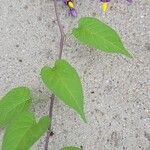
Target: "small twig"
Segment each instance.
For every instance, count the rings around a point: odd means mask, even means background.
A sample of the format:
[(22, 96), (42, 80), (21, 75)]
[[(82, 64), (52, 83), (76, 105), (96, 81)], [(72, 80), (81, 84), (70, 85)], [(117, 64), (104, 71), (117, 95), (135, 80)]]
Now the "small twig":
[(56, 0), (52, 0), (54, 1), (54, 7), (56, 16), (57, 22), (59, 29), (61, 38), (60, 36), (60, 49), (58, 59), (61, 59), (62, 55), (63, 48), (64, 42), (64, 38), (65, 36), (64, 35), (63, 28), (60, 22), (59, 15), (58, 17), (57, 5), (57, 1)]
[[(53, 107), (55, 96), (53, 93), (50, 98), (50, 102), (49, 111), (49, 118), (52, 119), (52, 118), (53, 112), (52, 114), (53, 110)], [(52, 133), (51, 128), (51, 121), (47, 132), (47, 133), (45, 141), (45, 150), (48, 150), (48, 146), (50, 135), (51, 137), (51, 131)]]
[[(64, 35), (63, 29), (61, 24), (60, 21), (58, 14), (57, 7), (57, 2), (56, 0), (52, 0), (54, 1), (54, 7), (56, 16), (57, 22), (59, 28), (60, 34), (60, 47), (59, 52), (58, 59), (61, 59), (62, 57), (63, 48), (65, 36)], [(45, 141), (45, 149), (43, 150), (48, 150), (48, 145), (50, 136), (54, 134), (53, 133), (51, 129), (51, 124), (50, 124), (48, 129)], [(52, 114), (53, 111), (53, 108), (55, 96), (56, 95), (52, 94), (50, 102), (49, 113), (49, 117), (52, 121), (53, 112)]]

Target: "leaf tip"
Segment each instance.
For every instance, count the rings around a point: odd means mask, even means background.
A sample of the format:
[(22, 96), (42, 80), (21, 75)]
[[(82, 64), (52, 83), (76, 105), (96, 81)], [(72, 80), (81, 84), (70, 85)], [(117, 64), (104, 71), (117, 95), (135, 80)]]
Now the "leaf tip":
[(124, 51), (123, 55), (131, 59), (135, 58), (134, 57), (133, 54), (132, 54), (126, 50), (127, 51)]
[(80, 113), (81, 119), (85, 122), (83, 123), (87, 123), (87, 122), (84, 112), (81, 114)]

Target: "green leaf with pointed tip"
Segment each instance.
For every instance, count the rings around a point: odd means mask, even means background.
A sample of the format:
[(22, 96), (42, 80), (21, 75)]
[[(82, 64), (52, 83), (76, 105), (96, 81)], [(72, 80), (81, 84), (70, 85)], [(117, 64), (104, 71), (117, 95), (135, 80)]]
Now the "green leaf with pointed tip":
[(41, 118), (37, 124), (36, 121), (34, 114), (30, 112), (26, 111), (27, 112), (24, 112), (19, 115), (13, 120), (11, 122), (6, 129), (3, 140), (2, 146), (2, 150), (29, 150), (30, 147), (46, 132), (50, 123), (50, 121), (48, 117), (46, 116)]
[(108, 53), (119, 53), (124, 55), (130, 58), (134, 57), (124, 48), (124, 47), (122, 42), (120, 38), (114, 29), (113, 29), (99, 20), (95, 18), (89, 17), (84, 17), (80, 19), (79, 22), (78, 28), (73, 28), (72, 34), (81, 42), (93, 48), (95, 48), (104, 51)]
[(74, 147), (65, 147), (60, 150), (82, 150), (80, 148)]
[(41, 73), (42, 79), (45, 84), (48, 88), (50, 90), (58, 97), (67, 105), (72, 108), (78, 113), (79, 113), (81, 117), (85, 122), (85, 117), (83, 107), (83, 93), (81, 84), (80, 79), (76, 71), (67, 61), (63, 60), (58, 60), (55, 62), (55, 66), (52, 68), (45, 66), (47, 67), (42, 68)]
[(29, 110), (28, 109), (31, 103), (31, 97), (30, 90), (28, 88), (24, 87), (17, 87), (19, 88), (15, 88), (11, 90), (2, 98), (1, 97), (0, 104), (0, 127), (5, 127), (16, 115), (25, 110)]

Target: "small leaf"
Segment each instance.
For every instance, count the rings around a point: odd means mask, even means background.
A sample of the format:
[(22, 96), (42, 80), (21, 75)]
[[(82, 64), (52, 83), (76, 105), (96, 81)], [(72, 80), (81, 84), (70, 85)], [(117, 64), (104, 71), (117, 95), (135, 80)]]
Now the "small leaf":
[(27, 111), (22, 113), (13, 120), (12, 121), (8, 126), (6, 129), (3, 140), (2, 146), (2, 150), (29, 150), (29, 149), (47, 130), (50, 122), (48, 117), (43, 117), (38, 121), (40, 122), (36, 123), (36, 120), (33, 113)]
[(80, 148), (74, 147), (65, 147), (60, 150), (82, 150)]
[(79, 24), (78, 28), (74, 28), (72, 32), (75, 37), (81, 42), (84, 44), (86, 44), (91, 47), (94, 48), (104, 51), (108, 53), (119, 53), (124, 55), (130, 58), (134, 57), (124, 48), (124, 47), (122, 42), (120, 38), (114, 29), (111, 28), (107, 25), (103, 23), (99, 20), (95, 18), (89, 17), (84, 17), (79, 20)]
[(83, 93), (81, 84), (80, 79), (76, 71), (67, 61), (63, 60), (58, 60), (55, 62), (55, 66), (52, 68), (47, 67), (47, 66), (42, 69), (41, 72), (42, 79), (45, 84), (48, 88), (50, 90), (58, 97), (67, 105), (74, 109), (74, 110), (80, 114), (81, 118), (85, 121), (85, 117), (83, 107)]
[(5, 126), (18, 114), (23, 111), (28, 109), (31, 103), (31, 97), (30, 90), (28, 88), (24, 87), (17, 87), (19, 88), (15, 88), (9, 91), (0, 101), (0, 127), (4, 127)]

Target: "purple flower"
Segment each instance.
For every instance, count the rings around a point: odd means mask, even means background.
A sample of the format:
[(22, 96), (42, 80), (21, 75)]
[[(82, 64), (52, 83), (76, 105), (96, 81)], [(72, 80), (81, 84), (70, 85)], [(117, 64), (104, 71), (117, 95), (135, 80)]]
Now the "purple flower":
[(75, 17), (77, 16), (77, 13), (75, 9), (73, 7), (71, 10), (70, 8), (71, 15)]
[(64, 4), (67, 5), (67, 0), (64, 0)]

